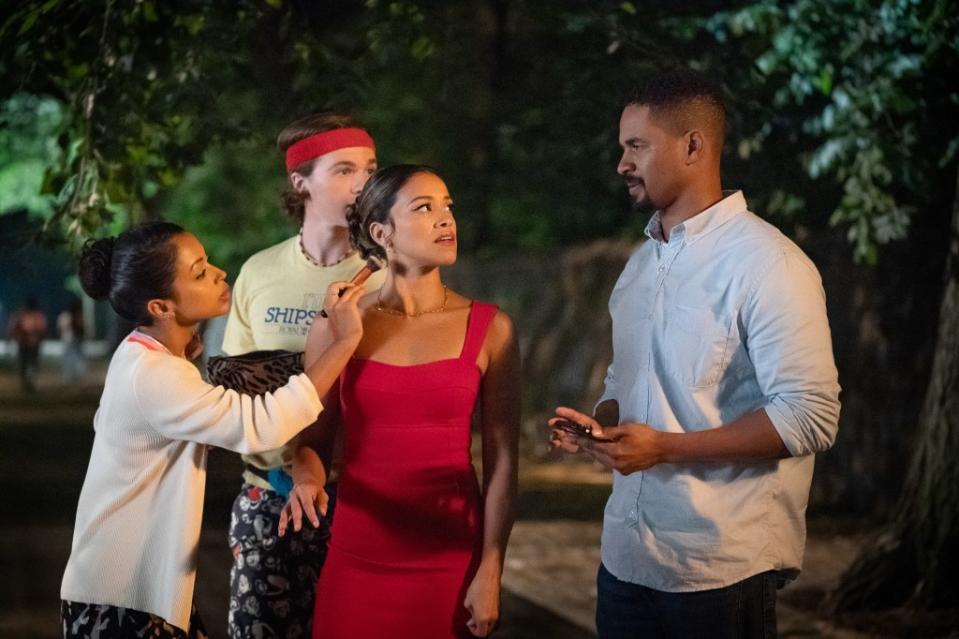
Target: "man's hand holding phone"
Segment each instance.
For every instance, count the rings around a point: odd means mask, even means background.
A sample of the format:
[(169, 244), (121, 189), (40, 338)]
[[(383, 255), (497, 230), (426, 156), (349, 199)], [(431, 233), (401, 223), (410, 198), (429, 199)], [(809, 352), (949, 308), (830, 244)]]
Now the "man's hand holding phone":
[(576, 453), (588, 442), (593, 443), (610, 443), (615, 441), (615, 427), (604, 428), (593, 418), (577, 411), (564, 407), (560, 407), (556, 409), (557, 416), (550, 419), (548, 423), (551, 429), (551, 443), (567, 452)]
[(584, 425), (562, 418), (554, 418), (549, 421), (551, 428), (562, 431), (573, 436), (585, 438), (595, 441), (612, 441), (612, 440), (602, 437), (593, 432), (592, 426), (588, 425)]
[(557, 407), (555, 416), (548, 421), (551, 431), (551, 444), (569, 453), (585, 452), (602, 465), (626, 475), (639, 470), (644, 470), (665, 461), (663, 446), (663, 434), (646, 424), (632, 423), (603, 427), (592, 417), (566, 407)]

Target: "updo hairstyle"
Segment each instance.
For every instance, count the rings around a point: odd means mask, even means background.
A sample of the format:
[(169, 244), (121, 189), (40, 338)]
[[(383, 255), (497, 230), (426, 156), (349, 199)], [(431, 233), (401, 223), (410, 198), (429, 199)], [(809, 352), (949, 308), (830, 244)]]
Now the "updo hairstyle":
[(185, 231), (179, 225), (167, 222), (154, 222), (133, 227), (117, 236), (87, 241), (80, 253), (78, 272), (82, 288), (92, 299), (107, 300), (119, 316), (138, 325), (152, 325), (152, 319), (147, 309), (147, 303), (152, 299), (172, 298), (176, 267), (177, 252), (171, 238)]
[(373, 256), (386, 261), (386, 249), (374, 241), (370, 232), (370, 225), (375, 222), (392, 226), (390, 212), (395, 203), (398, 191), (415, 175), (425, 173), (440, 177), (436, 170), (429, 166), (416, 164), (400, 164), (378, 169), (368, 180), (356, 202), (349, 210), (347, 216), (351, 242), (365, 260)]

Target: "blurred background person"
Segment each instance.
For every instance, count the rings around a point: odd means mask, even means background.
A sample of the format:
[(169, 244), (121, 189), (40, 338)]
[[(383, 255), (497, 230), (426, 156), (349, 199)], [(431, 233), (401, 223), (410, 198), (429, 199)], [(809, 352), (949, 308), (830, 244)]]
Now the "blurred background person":
[(71, 384), (80, 381), (86, 372), (87, 365), (83, 350), (83, 342), (85, 335), (85, 329), (81, 301), (73, 296), (67, 308), (60, 313), (57, 319), (57, 328), (63, 348), (61, 364), (64, 383)]
[(35, 379), (36, 371), (38, 365), (40, 344), (47, 332), (47, 321), (43, 313), (39, 310), (36, 299), (32, 296), (26, 298), (22, 307), (15, 311), (11, 317), (8, 328), (8, 337), (17, 344), (17, 355), (21, 389), (28, 394), (36, 391)]

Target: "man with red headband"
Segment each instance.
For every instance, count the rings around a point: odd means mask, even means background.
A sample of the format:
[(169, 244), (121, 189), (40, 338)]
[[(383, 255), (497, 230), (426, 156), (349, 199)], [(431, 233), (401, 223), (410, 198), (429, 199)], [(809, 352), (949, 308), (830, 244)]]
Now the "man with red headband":
[[(301, 226), (298, 235), (253, 255), (243, 266), (233, 288), (233, 301), (225, 332), (223, 351), (231, 357), (258, 351), (303, 351), (309, 326), (321, 308), (325, 289), (333, 281), (351, 279), (365, 264), (351, 244), (345, 215), (376, 168), (375, 147), (371, 136), (350, 117), (336, 114), (316, 114), (293, 122), (280, 132), (277, 143), (284, 156), (290, 187), (283, 197), (285, 211)], [(298, 532), (290, 531), (281, 539), (277, 534), (279, 516), (292, 485), (289, 473), (293, 449), (286, 448), (263, 454), (245, 456), (244, 484), (234, 503), (229, 536), (234, 558), (231, 579), (229, 630), (230, 638), (310, 636), (316, 582), (325, 557), (330, 517), (325, 518), (318, 529), (306, 526)], [(379, 287), (386, 274), (380, 271), (367, 282), (368, 291)]]

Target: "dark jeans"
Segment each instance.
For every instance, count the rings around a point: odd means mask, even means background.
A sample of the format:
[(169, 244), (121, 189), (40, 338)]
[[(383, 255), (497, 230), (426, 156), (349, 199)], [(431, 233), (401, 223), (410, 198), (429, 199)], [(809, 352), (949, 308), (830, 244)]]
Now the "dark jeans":
[(598, 593), (596, 620), (600, 639), (636, 639), (641, 637), (686, 639), (691, 638), (727, 639), (754, 638), (768, 639), (776, 637), (776, 614), (775, 610), (777, 575), (772, 571), (759, 574), (727, 587), (703, 591), (674, 593), (660, 591), (617, 579), (601, 563), (597, 579)]
[(34, 380), (39, 360), (39, 344), (33, 346), (20, 344), (18, 347), (19, 369), (21, 388), (23, 392), (31, 393), (35, 391), (35, 382)]

